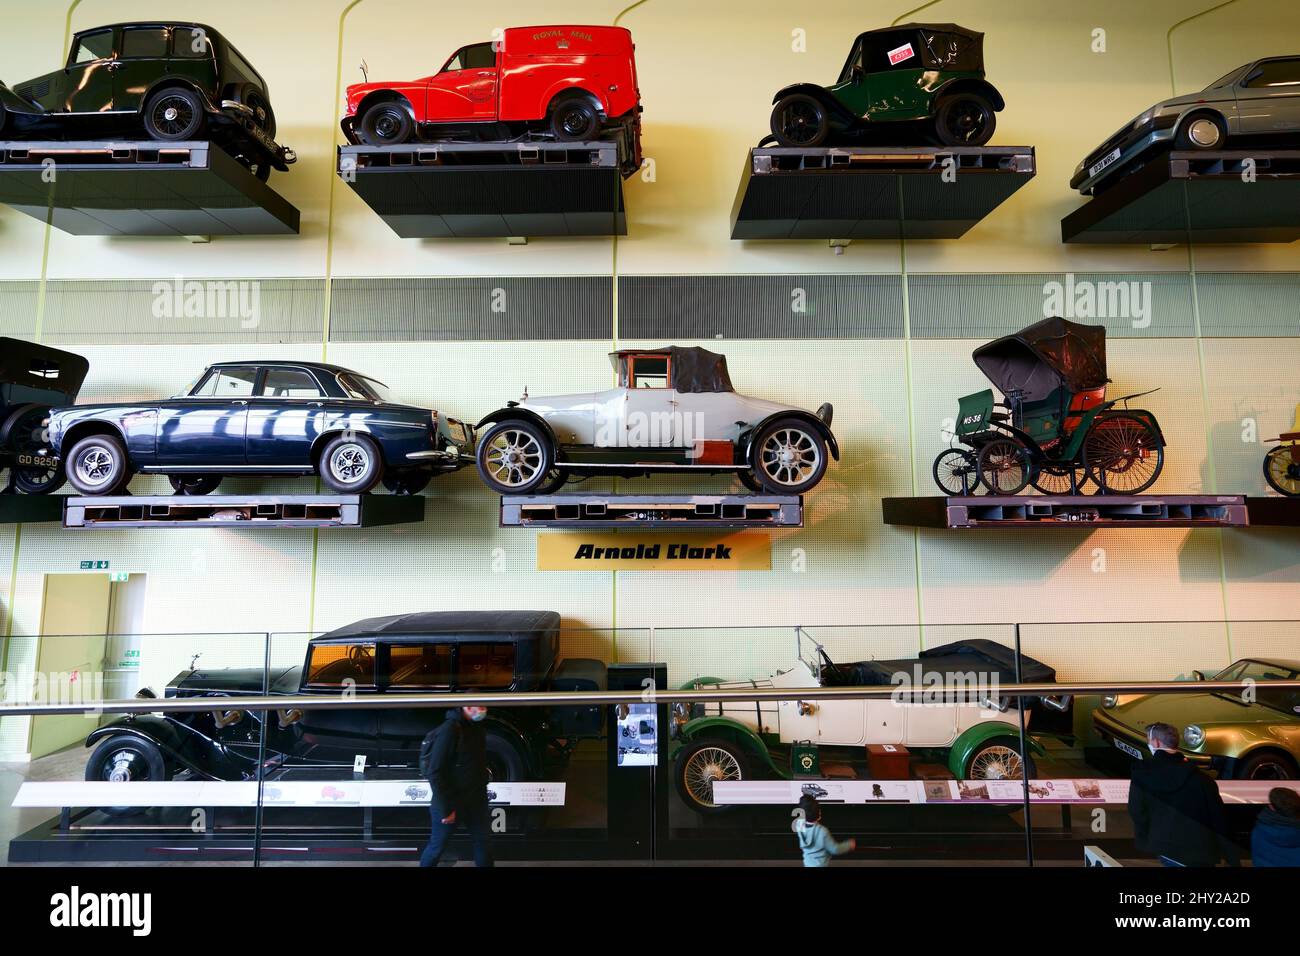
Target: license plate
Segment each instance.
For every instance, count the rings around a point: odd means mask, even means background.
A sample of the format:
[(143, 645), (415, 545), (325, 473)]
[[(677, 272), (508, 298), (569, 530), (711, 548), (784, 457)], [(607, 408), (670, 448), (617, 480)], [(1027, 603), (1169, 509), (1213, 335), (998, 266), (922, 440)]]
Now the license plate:
[(1118, 160), (1121, 154), (1121, 150), (1117, 147), (1105, 157), (1093, 165), (1089, 169), (1089, 176), (1095, 176)]
[(17, 455), (16, 463), (21, 467), (57, 468), (59, 464), (59, 459), (53, 456), (25, 455)]
[(1144, 759), (1139, 749), (1123, 741), (1117, 739), (1113, 741), (1116, 747), (1130, 756), (1138, 760)]

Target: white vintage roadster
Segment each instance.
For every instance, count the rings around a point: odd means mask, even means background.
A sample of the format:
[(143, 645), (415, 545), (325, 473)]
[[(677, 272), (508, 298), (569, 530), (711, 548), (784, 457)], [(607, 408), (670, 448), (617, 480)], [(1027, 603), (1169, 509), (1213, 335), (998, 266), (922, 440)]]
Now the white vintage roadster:
[(619, 379), (616, 387), (605, 391), (521, 400), (488, 415), (478, 423), (477, 468), (488, 487), (501, 494), (551, 494), (571, 478), (605, 475), (625, 476), (657, 472), (734, 473), (750, 490), (778, 494), (800, 494), (813, 488), (824, 476), (829, 458), (839, 459), (839, 448), (831, 429), (833, 406), (824, 403), (816, 413), (737, 394), (732, 388), (724, 356), (699, 348), (670, 347), (651, 350), (624, 350), (610, 354)]

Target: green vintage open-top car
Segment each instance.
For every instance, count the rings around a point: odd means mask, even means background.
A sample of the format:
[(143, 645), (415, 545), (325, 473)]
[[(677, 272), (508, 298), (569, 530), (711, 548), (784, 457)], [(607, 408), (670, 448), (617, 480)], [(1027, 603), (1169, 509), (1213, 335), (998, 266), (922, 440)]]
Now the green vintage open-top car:
[[(1134, 760), (1150, 759), (1146, 741), (1146, 728), (1157, 721), (1177, 727), (1182, 735), (1181, 754), (1193, 763), (1216, 772), (1221, 779), (1276, 780), (1300, 780), (1300, 682), (1293, 688), (1258, 688), (1250, 700), (1235, 692), (1159, 695), (1107, 696), (1092, 717), (1097, 734)], [(1254, 658), (1239, 660), (1212, 678), (1217, 681), (1300, 680), (1300, 661)]]
[(1152, 412), (1127, 408), (1127, 402), (1150, 391), (1107, 400), (1105, 327), (1078, 324), (1054, 316), (977, 348), (971, 357), (1006, 399), (998, 403), (991, 388), (961, 398), (952, 440), (967, 447), (952, 447), (938, 454), (931, 469), (935, 482), (947, 495), (971, 495), (982, 485), (992, 495), (1015, 495), (1031, 484), (1045, 495), (1078, 494), (1090, 480), (1100, 493), (1135, 495), (1150, 488), (1162, 471), (1165, 441)]
[(948, 146), (983, 146), (993, 137), (997, 112), (1004, 108), (1003, 96), (985, 79), (982, 50), (983, 35), (954, 24), (908, 24), (865, 32), (857, 38), (836, 82), (828, 87), (805, 82), (787, 86), (775, 94), (771, 123), (772, 138), (782, 147), (814, 147), (870, 141), (903, 146), (937, 143)]

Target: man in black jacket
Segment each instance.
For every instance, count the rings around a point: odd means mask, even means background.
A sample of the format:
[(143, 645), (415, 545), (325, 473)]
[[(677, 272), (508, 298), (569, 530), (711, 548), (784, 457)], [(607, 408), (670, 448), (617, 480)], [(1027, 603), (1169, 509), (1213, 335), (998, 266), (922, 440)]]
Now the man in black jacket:
[(1300, 867), (1300, 793), (1284, 787), (1276, 787), (1269, 792), (1269, 804), (1258, 816), (1252, 833), (1251, 850), (1252, 864), (1256, 867)]
[(1224, 856), (1234, 865), (1239, 864), (1239, 853), (1228, 837), (1223, 803), (1215, 781), (1190, 763), (1177, 751), (1178, 731), (1166, 723), (1152, 723), (1146, 730), (1151, 758), (1134, 763), (1129, 794), (1129, 811), (1134, 825), (1137, 848), (1158, 857), (1165, 866), (1202, 867), (1216, 866)]
[(420, 867), (436, 866), (443, 854), (446, 843), (459, 824), (465, 826), (473, 841), (475, 865), (481, 867), (493, 866), (489, 845), (491, 821), (487, 792), (489, 777), (486, 760), (486, 737), (482, 722), (488, 712), (485, 707), (466, 706), (448, 709), (443, 723), (426, 737), (421, 750), (421, 767), (426, 770), (431, 788), (431, 837), (420, 858)]

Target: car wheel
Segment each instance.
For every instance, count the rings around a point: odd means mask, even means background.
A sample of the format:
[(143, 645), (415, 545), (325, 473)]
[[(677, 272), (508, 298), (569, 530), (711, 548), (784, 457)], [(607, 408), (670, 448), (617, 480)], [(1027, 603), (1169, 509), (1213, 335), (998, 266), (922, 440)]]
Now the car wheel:
[(747, 470), (737, 472), (736, 476), (744, 488), (750, 492), (756, 494), (762, 494), (764, 491), (763, 487), (754, 476), (752, 472)]
[(830, 131), (829, 118), (823, 105), (815, 98), (807, 94), (792, 94), (781, 99), (775, 104), (770, 121), (771, 132), (781, 147), (818, 147), (826, 142)]
[(1234, 770), (1234, 778), (1248, 780), (1294, 780), (1300, 777), (1295, 762), (1282, 753), (1266, 751), (1249, 756), (1238, 763)]
[(1095, 420), (1083, 443), (1083, 459), (1090, 479), (1096, 483), (1100, 492), (1136, 495), (1150, 488), (1158, 478), (1163, 468), (1163, 448), (1155, 431), (1142, 419), (1126, 413), (1117, 413)]
[(1268, 485), (1281, 494), (1290, 497), (1300, 496), (1300, 461), (1294, 448), (1288, 445), (1271, 449), (1265, 456), (1263, 464), (1263, 472)]
[(728, 806), (714, 804), (711, 785), (718, 781), (739, 781), (747, 778), (747, 757), (741, 748), (729, 741), (718, 739), (705, 739), (685, 746), (677, 755), (674, 765), (674, 776), (679, 794), (689, 808), (703, 814), (714, 814), (727, 811)]
[(547, 495), (555, 493), (562, 489), (569, 479), (570, 475), (566, 469), (558, 468), (552, 468), (546, 480), (535, 489), (535, 493), (541, 495)]
[(124, 489), (132, 476), (128, 455), (121, 441), (113, 435), (93, 435), (76, 442), (65, 462), (68, 480), (80, 494), (96, 496), (117, 494)]
[(598, 110), (590, 101), (580, 97), (570, 97), (560, 101), (553, 106), (550, 113), (550, 124), (552, 132), (558, 141), (586, 141), (595, 137), (600, 127), (600, 116)]
[(806, 422), (798, 419), (780, 419), (763, 428), (755, 440), (751, 453), (751, 467), (755, 478), (768, 494), (800, 494), (813, 488), (822, 478), (827, 466), (827, 451), (825, 439), (820, 433)]
[(362, 117), (358, 129), (358, 136), (365, 145), (376, 146), (396, 145), (409, 141), (414, 131), (414, 121), (403, 103), (389, 101), (375, 104), (368, 108)]
[[(49, 413), (49, 409), (35, 408), (20, 414), (9, 428), (11, 449), (15, 456), (49, 454), (49, 444), (46, 438), (44, 423)], [(16, 459), (11, 471), (13, 485), (19, 493), (35, 495), (52, 493), (65, 483), (66, 478), (62, 463), (51, 467), (18, 467)]]
[[(975, 780), (987, 780), (1022, 779), (1024, 772), (1021, 761), (1018, 741), (1011, 738), (995, 738), (978, 747), (968, 761), (964, 779)], [(1029, 778), (1033, 779), (1036, 774), (1036, 767), (1031, 755), (1025, 756)]]
[(177, 87), (163, 90), (151, 97), (144, 111), (143, 122), (146, 133), (153, 139), (167, 141), (178, 141), (190, 139), (198, 135), (203, 127), (205, 117), (202, 103), (197, 93), (187, 88)]
[(203, 496), (211, 493), (218, 488), (222, 480), (222, 476), (216, 475), (170, 475), (168, 480), (176, 494), (187, 496)]
[(946, 494), (952, 496), (972, 495), (977, 490), (979, 480), (978, 467), (975, 456), (969, 450), (958, 448), (950, 448), (940, 453), (935, 459), (932, 466), (932, 476), (937, 486)]
[(430, 483), (432, 479), (432, 473), (427, 470), (406, 470), (398, 472), (390, 472), (384, 475), (382, 479), (383, 486), (391, 493), (397, 495), (411, 496), (420, 494)]
[(332, 491), (342, 494), (364, 494), (373, 489), (383, 477), (383, 461), (375, 442), (365, 435), (345, 435), (337, 435), (325, 445), (319, 460), (319, 474), (322, 480)]
[(518, 749), (507, 737), (495, 731), (487, 731), (485, 735), (486, 761), (490, 783), (512, 782), (526, 779), (527, 775), (525, 762)]
[(1038, 469), (1031, 481), (1034, 488), (1045, 495), (1070, 495), (1074, 489), (1082, 495), (1088, 480), (1086, 469), (1074, 466), (1046, 465)]
[(536, 423), (520, 420), (508, 420), (491, 426), (479, 441), (476, 452), (476, 462), (481, 477), (490, 488), (500, 494), (525, 494), (535, 492), (546, 484), (553, 468), (554, 452), (548, 435)]
[[(125, 735), (105, 739), (96, 747), (87, 763), (84, 776), (86, 781), (121, 783), (144, 782), (160, 782), (169, 779), (164, 758), (156, 744), (141, 737)], [(145, 807), (103, 807), (103, 813), (112, 816), (127, 816), (144, 812)]]
[(1221, 118), (1209, 113), (1200, 113), (1187, 117), (1180, 126), (1176, 136), (1176, 148), (1182, 150), (1212, 150), (1222, 147), (1226, 138), (1226, 129)]
[(942, 145), (957, 147), (971, 147), (984, 145), (991, 139), (996, 127), (996, 114), (990, 102), (982, 96), (972, 93), (958, 93), (941, 99), (935, 114), (935, 132)]
[(984, 484), (991, 495), (1016, 495), (1026, 487), (1034, 476), (1028, 451), (1020, 442), (1009, 439), (995, 439), (982, 446), (977, 456), (977, 469), (978, 481)]

